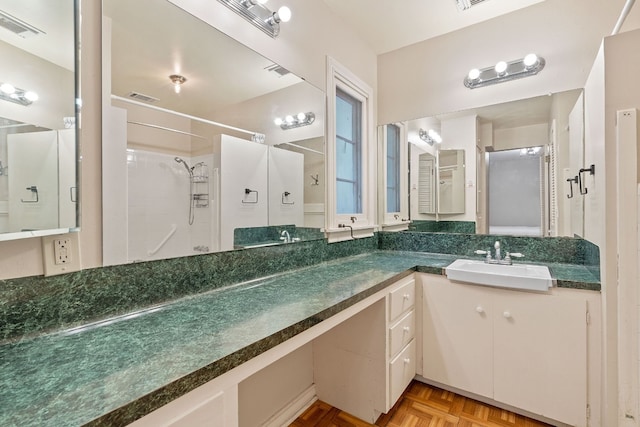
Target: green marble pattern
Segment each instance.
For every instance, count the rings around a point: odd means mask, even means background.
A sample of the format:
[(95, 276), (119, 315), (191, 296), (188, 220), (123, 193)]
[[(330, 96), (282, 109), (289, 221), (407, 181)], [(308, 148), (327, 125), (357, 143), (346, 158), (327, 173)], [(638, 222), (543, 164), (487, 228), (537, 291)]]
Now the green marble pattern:
[(322, 240), (86, 270), (61, 276), (24, 278), (0, 281), (0, 368), (0, 425), (69, 426), (84, 424), (106, 426), (125, 425), (371, 295), (412, 270), (441, 275), (445, 267), (458, 257), (478, 258), (472, 250), (491, 246), (498, 237), (505, 251), (524, 252), (526, 262), (547, 264), (558, 286), (599, 291), (598, 247), (584, 240), (405, 232), (401, 233), (379, 233), (376, 237), (332, 244)]
[(124, 314), (185, 296), (327, 261), (367, 252), (377, 249), (378, 237), (372, 237), (333, 244), (328, 244), (325, 240), (307, 241), (269, 247), (198, 255), (179, 258), (90, 269), (64, 275), (47, 277), (38, 276), (0, 281), (0, 341), (20, 339), (38, 333), (72, 327), (103, 318)]
[(0, 411), (0, 425), (39, 426), (77, 426), (101, 417), (89, 425), (124, 425), (265, 351), (383, 288), (418, 265), (445, 264), (451, 261), (438, 255), (374, 251), (370, 253), (346, 258), (189, 297), (105, 321), (0, 346), (0, 402), (12, 402)]
[(476, 224), (474, 221), (440, 221), (418, 220), (412, 220), (412, 222), (408, 228), (409, 231), (422, 232), (433, 232), (456, 233), (475, 234)]
[(474, 250), (493, 250), (495, 241), (500, 240), (502, 253), (511, 252), (518, 252), (524, 254), (523, 262), (533, 262), (574, 264), (594, 266), (599, 264), (598, 247), (580, 238), (559, 237), (555, 238), (547, 237), (543, 238), (535, 237), (489, 235), (471, 234), (460, 234), (409, 232), (396, 233), (380, 232), (379, 249), (451, 254), (472, 258), (481, 257), (474, 254)]
[(286, 230), (289, 234), (291, 238), (296, 238), (302, 241), (311, 240), (319, 240), (324, 239), (324, 234), (319, 228), (299, 227), (292, 224), (288, 225), (256, 227), (238, 228), (234, 229), (234, 248), (242, 248), (267, 244), (284, 244), (280, 239), (282, 231)]

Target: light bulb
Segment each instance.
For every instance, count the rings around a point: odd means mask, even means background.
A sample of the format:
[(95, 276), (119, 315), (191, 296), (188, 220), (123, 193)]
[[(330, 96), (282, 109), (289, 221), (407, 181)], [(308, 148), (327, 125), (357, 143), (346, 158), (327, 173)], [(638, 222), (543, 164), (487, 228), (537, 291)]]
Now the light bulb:
[(38, 94), (32, 91), (26, 91), (24, 95), (25, 98), (30, 101), (33, 102), (37, 101), (39, 98)]
[(264, 4), (268, 2), (268, 0), (256, 0), (256, 2), (260, 4)]
[(538, 58), (536, 54), (531, 53), (525, 56), (523, 62), (526, 68), (530, 68), (534, 66), (538, 61)]
[(507, 69), (508, 65), (505, 61), (499, 61), (495, 66), (495, 70), (498, 75), (501, 75), (505, 73)]
[(6, 83), (2, 83), (4, 84), (0, 85), (0, 91), (2, 91), (4, 93), (9, 95), (15, 93), (15, 87), (10, 84)]
[(292, 14), (290, 9), (285, 6), (283, 6), (279, 8), (277, 13), (279, 21), (284, 22), (289, 22), (291, 18)]
[(175, 83), (174, 86), (174, 90), (176, 94), (179, 94), (181, 90), (181, 86), (180, 83)]
[(298, 121), (302, 122), (303, 121), (306, 119), (306, 114), (302, 112), (301, 112), (299, 113), (298, 113), (297, 117)]
[(480, 74), (480, 70), (476, 68), (473, 69), (468, 72), (468, 79), (472, 81), (479, 79)]
[(278, 117), (274, 119), (274, 124), (277, 126), (279, 126), (283, 124), (284, 122), (282, 118)]
[(295, 121), (294, 120), (293, 116), (289, 115), (288, 114), (285, 118), (285, 122), (289, 124), (291, 124)]

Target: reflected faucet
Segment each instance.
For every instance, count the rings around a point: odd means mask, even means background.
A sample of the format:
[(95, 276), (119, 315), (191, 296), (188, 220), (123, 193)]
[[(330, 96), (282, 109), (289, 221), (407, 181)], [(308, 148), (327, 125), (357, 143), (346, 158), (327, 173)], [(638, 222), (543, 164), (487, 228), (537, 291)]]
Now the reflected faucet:
[(281, 240), (285, 243), (289, 243), (292, 241), (289, 233), (287, 230), (283, 230), (281, 233), (281, 235), (280, 240)]

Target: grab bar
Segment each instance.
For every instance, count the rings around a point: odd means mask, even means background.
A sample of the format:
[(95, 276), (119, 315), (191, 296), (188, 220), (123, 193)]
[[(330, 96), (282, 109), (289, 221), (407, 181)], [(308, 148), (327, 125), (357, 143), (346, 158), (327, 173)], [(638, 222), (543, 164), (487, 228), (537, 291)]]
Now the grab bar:
[(156, 247), (156, 248), (147, 252), (149, 256), (155, 255), (166, 243), (172, 236), (175, 232), (176, 232), (177, 228), (176, 224), (171, 224), (171, 229), (167, 235)]

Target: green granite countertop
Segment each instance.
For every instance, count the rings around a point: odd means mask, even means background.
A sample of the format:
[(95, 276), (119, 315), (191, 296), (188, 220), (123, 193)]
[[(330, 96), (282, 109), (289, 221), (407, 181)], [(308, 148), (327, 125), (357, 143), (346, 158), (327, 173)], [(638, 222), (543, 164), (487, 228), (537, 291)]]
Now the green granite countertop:
[[(119, 317), (0, 346), (0, 426), (32, 426), (125, 425), (269, 349), (380, 290), (415, 269), (422, 272), (438, 274), (457, 256), (413, 252), (376, 251), (369, 253), (340, 259), (192, 296)], [(548, 264), (559, 286), (599, 290), (599, 284), (585, 267)]]

